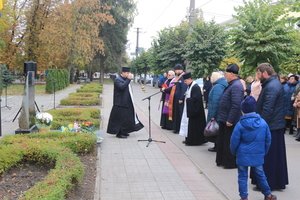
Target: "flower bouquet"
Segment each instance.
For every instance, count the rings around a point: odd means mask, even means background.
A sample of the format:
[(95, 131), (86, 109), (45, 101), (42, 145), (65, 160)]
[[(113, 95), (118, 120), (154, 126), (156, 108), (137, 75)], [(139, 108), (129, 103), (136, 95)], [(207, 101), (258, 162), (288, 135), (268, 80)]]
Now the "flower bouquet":
[(40, 112), (36, 114), (36, 125), (39, 130), (44, 129), (50, 130), (50, 126), (53, 120), (53, 116), (50, 114), (46, 112)]
[(74, 132), (80, 132), (93, 133), (95, 131), (95, 127), (93, 123), (89, 121), (85, 121), (81, 123), (78, 123), (76, 120), (74, 123), (70, 124), (67, 126), (66, 127), (64, 126), (61, 127), (61, 131), (63, 132), (67, 131)]
[(84, 132), (94, 132), (95, 131), (95, 127), (93, 123), (89, 121), (85, 121), (81, 123), (81, 130)]

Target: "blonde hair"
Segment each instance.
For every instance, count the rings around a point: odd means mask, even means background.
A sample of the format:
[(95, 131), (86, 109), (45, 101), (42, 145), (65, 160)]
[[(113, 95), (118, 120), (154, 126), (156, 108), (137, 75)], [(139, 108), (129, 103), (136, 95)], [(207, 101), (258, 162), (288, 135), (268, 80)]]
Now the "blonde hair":
[(211, 80), (210, 78), (212, 84), (213, 84), (219, 79), (224, 77), (224, 76), (223, 72), (219, 71), (217, 72), (212, 72), (211, 76)]

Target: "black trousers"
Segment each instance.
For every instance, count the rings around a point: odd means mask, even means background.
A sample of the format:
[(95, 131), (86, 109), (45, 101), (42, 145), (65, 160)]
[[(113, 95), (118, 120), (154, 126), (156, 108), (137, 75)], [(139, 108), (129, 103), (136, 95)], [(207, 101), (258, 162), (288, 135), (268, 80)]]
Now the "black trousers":
[(219, 124), (219, 134), (216, 141), (216, 162), (217, 166), (224, 166), (224, 168), (236, 168), (236, 161), (235, 156), (232, 155), (230, 149), (230, 141), (234, 126), (228, 127), (225, 123), (221, 122)]

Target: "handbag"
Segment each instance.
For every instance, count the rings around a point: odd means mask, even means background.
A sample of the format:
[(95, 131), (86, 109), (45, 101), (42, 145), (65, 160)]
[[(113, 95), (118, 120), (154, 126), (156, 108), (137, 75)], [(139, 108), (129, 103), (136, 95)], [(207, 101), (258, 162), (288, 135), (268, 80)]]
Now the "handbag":
[(206, 126), (204, 130), (204, 136), (207, 137), (213, 137), (218, 135), (219, 133), (219, 126), (216, 120), (215, 119), (211, 119)]

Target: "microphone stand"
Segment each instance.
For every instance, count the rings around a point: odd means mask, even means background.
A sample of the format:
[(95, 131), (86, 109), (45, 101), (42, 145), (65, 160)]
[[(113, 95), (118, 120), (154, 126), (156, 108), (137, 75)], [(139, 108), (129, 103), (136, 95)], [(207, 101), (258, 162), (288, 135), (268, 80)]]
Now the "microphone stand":
[(8, 108), (10, 111), (11, 107), (7, 105), (7, 87), (8, 87), (6, 84), (5, 89), (5, 106), (1, 107), (2, 108)]
[(143, 141), (148, 141), (148, 144), (145, 146), (147, 147), (149, 146), (151, 142), (167, 143), (165, 141), (161, 141), (155, 140), (152, 139), (151, 130), (151, 102), (150, 104), (151, 100), (151, 97), (156, 95), (162, 92), (160, 91), (159, 91), (155, 93), (147, 97), (146, 97), (143, 99), (141, 100), (143, 101), (147, 99), (148, 99), (148, 105), (149, 117), (148, 115), (149, 119), (149, 135), (148, 139), (142, 140), (138, 140), (138, 142)]

